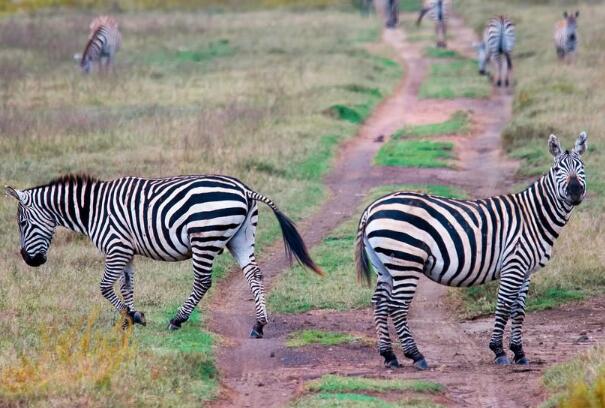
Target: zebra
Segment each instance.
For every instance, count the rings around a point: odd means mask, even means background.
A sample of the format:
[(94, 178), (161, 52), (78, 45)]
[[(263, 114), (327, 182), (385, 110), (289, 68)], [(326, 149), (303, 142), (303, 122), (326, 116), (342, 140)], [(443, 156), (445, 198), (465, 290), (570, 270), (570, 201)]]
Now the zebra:
[(556, 52), (559, 59), (564, 59), (568, 56), (574, 56), (576, 51), (578, 42), (577, 29), (577, 19), (579, 16), (579, 10), (572, 14), (568, 14), (567, 10), (563, 14), (564, 19), (557, 22), (555, 26), (554, 39)]
[(447, 23), (449, 11), (449, 4), (442, 0), (426, 0), (417, 20), (416, 24), (419, 26), (424, 16), (428, 13), (430, 17), (435, 23), (435, 28), (437, 40), (436, 45), (438, 47), (446, 48)]
[(504, 16), (499, 16), (490, 19), (485, 28), (482, 42), (474, 45), (478, 55), (479, 74), (484, 75), (487, 73), (487, 65), (493, 60), (496, 64), (497, 69), (496, 84), (499, 88), (502, 84), (509, 86), (511, 73), (513, 68), (512, 64), (511, 53), (515, 43), (515, 30), (514, 25), (510, 19)]
[[(100, 68), (107, 70), (111, 67), (114, 58), (121, 45), (121, 35), (119, 30), (117, 21), (113, 17), (107, 16), (101, 16), (94, 19), (90, 25), (90, 34), (79, 64), (84, 73), (90, 73), (93, 62), (98, 62)], [(105, 62), (103, 65), (103, 59)]]
[(583, 131), (577, 139), (572, 150), (563, 150), (556, 136), (550, 135), (548, 143), (554, 162), (550, 170), (522, 192), (476, 200), (460, 200), (409, 192), (398, 192), (387, 195), (375, 201), (362, 214), (357, 233), (355, 257), (358, 279), (369, 284), (371, 267), (377, 271), (377, 281), (372, 299), (379, 352), (388, 368), (400, 367), (392, 348), (388, 327), (388, 316), (392, 318), (405, 355), (417, 369), (428, 369), (428, 364), (416, 345), (407, 323), (408, 310), (415, 293), (419, 279), (423, 275), (440, 284), (459, 287), (469, 287), (500, 279), (494, 326), (489, 346), (495, 355), (495, 363), (499, 365), (511, 364), (503, 347), (504, 330), (510, 316), (511, 324), (510, 350), (514, 353), (514, 364), (529, 365), (522, 346), (522, 326), (525, 315), (525, 303), (532, 273), (544, 266), (549, 261), (554, 242), (569, 219), (573, 209), (582, 202), (587, 191), (582, 156), (587, 148), (587, 135)]
[[(5, 192), (18, 200), (18, 219), (22, 258), (28, 266), (36, 267), (45, 263), (55, 229), (59, 226), (87, 235), (105, 257), (105, 269), (100, 285), (101, 294), (131, 323), (146, 324), (144, 313), (134, 308), (134, 278), (133, 257), (139, 255), (162, 261), (178, 261), (192, 259), (194, 276), (192, 293), (169, 322), (169, 329), (176, 330), (185, 322), (211, 285), (211, 273), (214, 259), (227, 247), (243, 271), (255, 299), (256, 321), (251, 332), (251, 337), (262, 338), (267, 319), (261, 271), (255, 259), (255, 239), (258, 216), (257, 201), (266, 204), (274, 213), (281, 228), (287, 254), (318, 274), (324, 274), (311, 258), (301, 237), (292, 221), (268, 198), (252, 190), (236, 178), (218, 175), (194, 175), (152, 179), (126, 177), (104, 181), (85, 175), (65, 175), (46, 184), (21, 191), (7, 185)], [(113, 287), (119, 277), (121, 283), (120, 289), (123, 300), (118, 299)]]

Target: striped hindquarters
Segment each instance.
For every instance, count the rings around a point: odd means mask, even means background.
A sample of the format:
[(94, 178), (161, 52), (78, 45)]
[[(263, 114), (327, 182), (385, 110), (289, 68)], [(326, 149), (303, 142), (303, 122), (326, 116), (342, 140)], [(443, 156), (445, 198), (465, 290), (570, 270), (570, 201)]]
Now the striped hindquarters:
[(514, 47), (516, 38), (515, 37), (515, 26), (509, 18), (502, 16), (491, 18), (489, 21), (484, 32), (484, 40), (489, 52), (491, 55), (510, 54)]

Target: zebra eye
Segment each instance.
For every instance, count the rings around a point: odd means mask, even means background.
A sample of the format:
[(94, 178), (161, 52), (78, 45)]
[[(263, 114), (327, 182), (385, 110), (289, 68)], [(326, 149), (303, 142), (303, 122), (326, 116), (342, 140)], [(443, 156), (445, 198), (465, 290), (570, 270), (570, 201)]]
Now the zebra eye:
[(21, 220), (19, 223), (19, 224), (23, 229), (27, 224), (26, 220)]

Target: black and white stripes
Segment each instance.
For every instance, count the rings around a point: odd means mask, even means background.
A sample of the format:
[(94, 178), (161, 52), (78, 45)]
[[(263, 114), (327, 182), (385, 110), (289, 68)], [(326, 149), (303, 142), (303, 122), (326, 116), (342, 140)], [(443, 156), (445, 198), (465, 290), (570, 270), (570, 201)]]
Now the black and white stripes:
[(419, 25), (426, 14), (435, 22), (436, 46), (444, 48), (446, 47), (447, 33), (447, 23), (449, 15), (450, 4), (445, 0), (425, 0), (423, 7), (419, 14), (416, 24)]
[[(7, 186), (7, 193), (19, 200), (18, 213), (22, 257), (30, 266), (38, 266), (44, 263), (56, 227), (61, 226), (87, 235), (101, 252), (105, 254), (105, 270), (100, 286), (102, 294), (116, 309), (129, 315), (135, 322), (144, 323), (144, 315), (134, 309), (132, 260), (136, 254), (163, 261), (179, 261), (191, 258), (193, 262), (194, 280), (192, 292), (171, 321), (170, 327), (176, 329), (186, 320), (211, 285), (211, 274), (214, 258), (227, 247), (242, 269), (254, 295), (256, 308), (256, 323), (251, 335), (262, 338), (262, 329), (267, 321), (261, 274), (255, 258), (255, 237), (258, 218), (257, 201), (262, 201), (272, 209), (280, 224), (287, 250), (304, 265), (321, 274), (321, 270), (315, 265), (293, 223), (267, 198), (251, 190), (235, 178), (223, 176), (185, 176), (157, 179), (127, 177), (105, 182), (85, 176), (65, 176), (46, 185), (19, 191)], [(119, 278), (122, 300), (118, 298), (113, 287)]]
[(407, 312), (422, 274), (441, 284), (452, 286), (473, 286), (500, 279), (495, 321), (490, 346), (500, 364), (509, 363), (503, 348), (503, 333), (508, 320), (512, 321), (510, 346), (516, 363), (527, 364), (522, 347), (522, 326), (525, 314), (525, 301), (532, 273), (547, 263), (551, 256), (553, 244), (569, 218), (574, 207), (582, 201), (586, 191), (584, 167), (581, 157), (587, 147), (587, 136), (583, 132), (578, 138), (573, 151), (563, 151), (556, 137), (552, 134), (549, 140), (549, 149), (555, 160), (551, 170), (522, 192), (473, 201), (451, 199), (423, 194), (400, 192), (388, 195), (372, 203), (362, 215), (358, 230), (356, 255), (358, 278), (370, 282), (370, 264), (376, 270), (378, 277), (373, 299), (380, 354), (384, 357), (386, 366), (397, 366), (398, 362), (393, 352), (387, 324), (387, 317), (392, 317), (405, 354), (420, 369), (426, 368), (427, 364), (417, 347), (407, 324)]
[(479, 73), (483, 75), (488, 72), (488, 64), (493, 62), (496, 70), (495, 81), (497, 86), (508, 86), (510, 83), (510, 78), (512, 70), (512, 59), (511, 54), (515, 44), (515, 30), (514, 25), (509, 18), (502, 16), (498, 16), (489, 20), (485, 28), (483, 35), (483, 41), (475, 46), (478, 54)]
[(90, 26), (90, 35), (81, 58), (80, 65), (82, 69), (85, 73), (89, 73), (92, 68), (93, 63), (98, 63), (100, 68), (107, 70), (111, 67), (115, 56), (121, 45), (121, 35), (118, 28), (118, 23), (114, 18), (107, 16), (101, 16), (94, 19)]

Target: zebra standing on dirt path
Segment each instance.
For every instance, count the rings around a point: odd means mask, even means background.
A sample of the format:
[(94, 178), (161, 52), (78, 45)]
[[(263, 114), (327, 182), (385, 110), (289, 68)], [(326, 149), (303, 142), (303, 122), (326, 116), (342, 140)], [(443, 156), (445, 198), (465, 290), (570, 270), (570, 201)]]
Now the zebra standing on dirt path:
[[(129, 177), (104, 182), (87, 176), (66, 175), (45, 185), (21, 191), (7, 186), (6, 193), (18, 200), (18, 219), (21, 242), (21, 255), (28, 265), (36, 267), (46, 262), (48, 250), (56, 227), (61, 226), (88, 236), (105, 257), (105, 271), (100, 284), (101, 293), (117, 310), (136, 323), (145, 324), (144, 313), (135, 310), (133, 300), (133, 256), (140, 255), (163, 261), (179, 261), (189, 259), (193, 261), (194, 281), (192, 293), (170, 321), (169, 329), (178, 329), (185, 322), (211, 285), (211, 273), (214, 259), (227, 247), (241, 267), (253, 293), (256, 307), (256, 322), (251, 333), (252, 337), (262, 337), (267, 318), (261, 272), (255, 260), (255, 239), (258, 216), (257, 202), (261, 201), (272, 209), (280, 225), (288, 255), (293, 254), (299, 262), (318, 273), (323, 274), (310, 257), (303, 241), (292, 221), (281, 212), (271, 200), (251, 190), (237, 179), (224, 176), (184, 176), (156, 179)], [(123, 302), (117, 297), (113, 287), (120, 278)]]
[(449, 9), (449, 5), (443, 0), (426, 0), (417, 20), (416, 24), (420, 25), (424, 16), (428, 13), (430, 17), (435, 23), (435, 29), (437, 41), (436, 42), (436, 46), (442, 48), (446, 48), (447, 24)]
[(503, 348), (503, 333), (510, 316), (512, 322), (510, 344), (516, 364), (528, 365), (522, 346), (522, 326), (525, 315), (525, 303), (532, 274), (550, 260), (553, 245), (570, 216), (574, 207), (581, 203), (586, 193), (584, 166), (581, 156), (587, 149), (587, 135), (583, 131), (576, 140), (574, 149), (563, 151), (556, 136), (551, 135), (548, 142), (550, 152), (554, 158), (554, 163), (548, 172), (522, 192), (479, 200), (458, 200), (418, 193), (398, 192), (382, 197), (370, 205), (362, 215), (358, 230), (355, 256), (358, 278), (370, 284), (370, 263), (378, 274), (375, 291), (372, 298), (379, 351), (387, 367), (398, 367), (399, 363), (392, 349), (388, 326), (388, 317), (392, 317), (405, 357), (412, 359), (417, 369), (426, 369), (428, 365), (423, 355), (418, 350), (407, 323), (408, 310), (422, 274), (434, 281), (448, 286), (469, 287), (500, 279), (494, 326), (489, 346), (496, 356), (495, 361), (498, 365), (511, 364)]
[(503, 16), (499, 16), (490, 19), (487, 24), (483, 34), (483, 42), (474, 45), (478, 55), (479, 73), (484, 76), (487, 72), (487, 65), (493, 61), (496, 66), (497, 72), (495, 84), (499, 87), (502, 85), (509, 86), (512, 69), (512, 62), (511, 53), (515, 44), (515, 30), (514, 25), (509, 18)]
[(108, 71), (112, 64), (116, 54), (121, 45), (121, 35), (119, 30), (117, 21), (113, 17), (107, 16), (101, 16), (94, 19), (90, 25), (90, 35), (81, 58), (80, 65), (82, 69), (85, 73), (90, 73), (93, 63), (97, 62), (101, 70)]
[(563, 60), (567, 57), (571, 57), (575, 56), (578, 42), (577, 29), (577, 19), (579, 16), (579, 10), (572, 14), (568, 14), (567, 10), (563, 14), (564, 19), (558, 21), (555, 26), (554, 39), (556, 52), (559, 59)]

